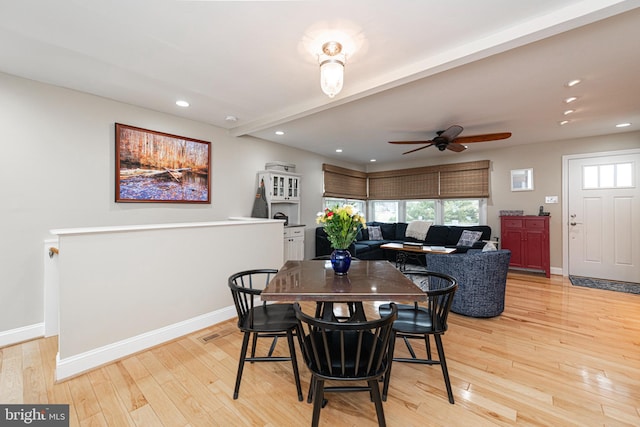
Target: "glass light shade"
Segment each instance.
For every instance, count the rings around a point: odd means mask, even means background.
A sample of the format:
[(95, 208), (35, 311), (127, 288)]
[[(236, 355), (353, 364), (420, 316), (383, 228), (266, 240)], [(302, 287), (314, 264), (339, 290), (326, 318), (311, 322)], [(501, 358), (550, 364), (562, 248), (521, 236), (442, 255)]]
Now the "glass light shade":
[(332, 98), (342, 90), (344, 78), (344, 62), (336, 58), (331, 58), (323, 61), (320, 65), (320, 75), (322, 91), (331, 98)]

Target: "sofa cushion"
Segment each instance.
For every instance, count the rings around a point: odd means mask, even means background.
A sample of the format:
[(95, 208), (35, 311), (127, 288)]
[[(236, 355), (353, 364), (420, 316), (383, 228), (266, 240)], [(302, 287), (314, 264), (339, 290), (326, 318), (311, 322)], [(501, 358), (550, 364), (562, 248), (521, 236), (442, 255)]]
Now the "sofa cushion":
[[(429, 228), (424, 242), (428, 245), (443, 246), (447, 245), (447, 238), (450, 232), (449, 227), (445, 226), (434, 225)], [(459, 234), (458, 237), (452, 244), (452, 246), (456, 244), (459, 237)]]
[(474, 245), (475, 242), (479, 240), (482, 235), (482, 232), (478, 231), (463, 230), (459, 239), (456, 246), (466, 246), (470, 247)]
[(369, 227), (368, 228), (369, 240), (377, 240), (375, 241), (383, 240), (383, 236), (382, 231), (380, 226), (371, 226)]
[(381, 223), (379, 226), (382, 232), (382, 238), (385, 240), (394, 240), (396, 237), (396, 223)]
[(394, 240), (402, 241), (404, 240), (406, 235), (406, 231), (408, 224), (406, 223), (398, 223), (396, 224), (395, 235)]

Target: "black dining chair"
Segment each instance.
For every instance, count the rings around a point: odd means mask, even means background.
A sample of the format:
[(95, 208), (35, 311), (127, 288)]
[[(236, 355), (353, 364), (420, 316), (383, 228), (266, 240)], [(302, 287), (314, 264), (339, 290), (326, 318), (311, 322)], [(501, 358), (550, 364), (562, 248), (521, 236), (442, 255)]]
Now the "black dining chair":
[[(384, 380), (382, 398), (386, 401), (390, 382), (392, 365), (396, 362), (402, 362), (432, 365), (440, 364), (442, 371), (448, 396), (449, 402), (454, 405), (454, 400), (448, 372), (442, 338), (447, 329), (447, 321), (454, 295), (458, 287), (456, 279), (448, 275), (426, 271), (407, 271), (403, 272), (425, 291), (428, 299), (424, 304), (416, 302), (412, 305), (398, 305), (397, 312), (397, 319), (393, 325), (389, 352), (390, 358)], [(426, 359), (418, 358), (410, 343), (410, 339), (424, 339), (426, 347)], [(396, 338), (403, 338), (411, 357), (409, 358), (399, 358), (394, 355)], [(379, 315), (384, 316), (392, 311), (390, 304), (383, 304), (379, 306)], [(439, 359), (433, 359), (431, 350), (430, 339), (433, 335)]]
[[(298, 324), (292, 304), (268, 304), (261, 302), (259, 296), (270, 280), (278, 271), (274, 269), (256, 269), (239, 272), (230, 276), (228, 280), (228, 285), (231, 290), (238, 317), (237, 327), (244, 333), (233, 398), (238, 398), (241, 381), (245, 362), (268, 362), (291, 361), (299, 400), (303, 400), (294, 341), (294, 336), (297, 332)], [(290, 357), (272, 356), (279, 337), (287, 337)], [(259, 338), (271, 338), (272, 340), (267, 356), (256, 356), (256, 346)], [(248, 346), (250, 338), (252, 338), (251, 356), (247, 357)]]
[[(391, 336), (392, 325), (397, 316), (397, 309), (394, 303), (390, 305), (388, 314), (379, 319), (361, 322), (342, 322), (322, 320), (305, 314), (298, 303), (294, 303), (294, 310), (299, 323), (298, 335), (305, 363), (312, 374), (308, 400), (313, 403), (312, 427), (318, 426), (321, 408), (327, 403), (324, 397), (325, 392), (345, 392), (368, 391), (375, 405), (379, 426), (386, 426), (378, 381), (384, 376), (387, 369), (387, 354)], [(325, 381), (347, 382), (351, 385), (325, 387)], [(357, 385), (354, 383), (365, 381), (367, 385)]]

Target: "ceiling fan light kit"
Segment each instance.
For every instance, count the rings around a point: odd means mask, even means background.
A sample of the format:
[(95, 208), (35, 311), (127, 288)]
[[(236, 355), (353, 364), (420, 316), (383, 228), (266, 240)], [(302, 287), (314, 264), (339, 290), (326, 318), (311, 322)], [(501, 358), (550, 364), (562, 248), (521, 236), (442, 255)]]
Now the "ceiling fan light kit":
[(338, 42), (334, 41), (330, 41), (323, 44), (321, 53), (318, 58), (320, 66), (320, 82), (322, 90), (331, 99), (342, 90), (344, 79), (344, 74), (345, 56), (342, 52), (342, 45)]
[(512, 134), (509, 132), (487, 134), (459, 137), (463, 130), (462, 126), (454, 125), (443, 131), (438, 131), (436, 136), (432, 140), (422, 141), (390, 141), (391, 144), (424, 144), (423, 146), (403, 153), (408, 154), (434, 145), (438, 150), (443, 151), (446, 149), (456, 152), (461, 152), (468, 148), (463, 144), (478, 142), (500, 140), (509, 138)]

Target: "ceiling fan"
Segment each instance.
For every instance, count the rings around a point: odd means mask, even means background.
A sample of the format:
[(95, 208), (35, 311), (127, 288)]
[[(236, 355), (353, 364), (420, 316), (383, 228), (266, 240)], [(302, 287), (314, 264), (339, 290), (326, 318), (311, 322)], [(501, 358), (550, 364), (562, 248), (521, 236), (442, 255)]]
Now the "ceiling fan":
[(431, 146), (435, 146), (441, 151), (448, 149), (455, 152), (459, 152), (464, 151), (467, 147), (462, 144), (506, 139), (513, 135), (509, 132), (497, 133), (458, 137), (463, 130), (462, 126), (454, 125), (443, 131), (438, 131), (436, 136), (432, 140), (420, 141), (388, 141), (392, 144), (427, 144), (423, 146), (403, 153), (406, 154), (414, 152)]

